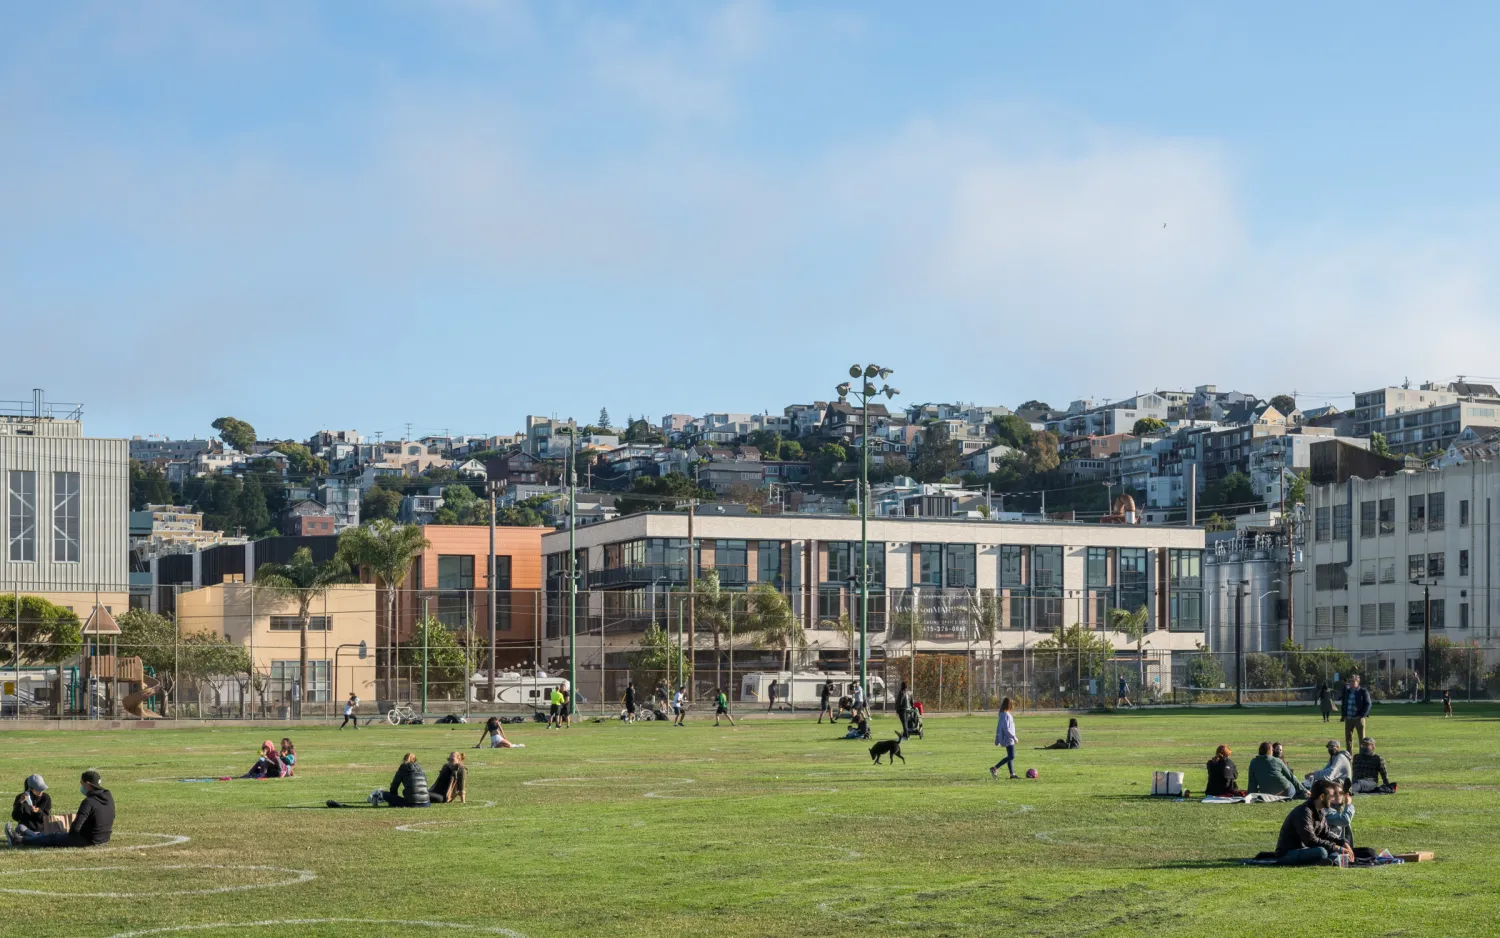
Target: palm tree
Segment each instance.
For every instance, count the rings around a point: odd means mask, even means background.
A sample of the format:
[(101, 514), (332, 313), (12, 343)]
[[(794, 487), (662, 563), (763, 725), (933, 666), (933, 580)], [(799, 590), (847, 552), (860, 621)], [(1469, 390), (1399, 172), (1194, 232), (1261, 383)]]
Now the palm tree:
[(718, 570), (709, 570), (705, 576), (698, 579), (695, 585), (695, 624), (698, 629), (706, 629), (711, 633), (715, 655), (716, 673), (715, 687), (722, 687), (722, 665), (721, 640), (728, 627), (730, 603), (734, 594), (721, 589)]
[(419, 526), (401, 525), (387, 519), (381, 519), (360, 526), (347, 529), (340, 535), (339, 554), (351, 568), (365, 568), (387, 592), (386, 641), (387, 681), (390, 666), (394, 661), (396, 591), (401, 587), (409, 573), (413, 563), (430, 545)]
[(993, 590), (986, 589), (980, 592), (977, 603), (972, 603), (970, 607), (973, 613), (973, 628), (975, 636), (986, 641), (989, 647), (989, 669), (991, 677), (990, 683), (994, 687), (995, 659), (995, 645), (998, 636), (999, 616), (999, 602)]
[(314, 561), (309, 548), (304, 547), (297, 550), (287, 564), (271, 563), (262, 564), (255, 573), (252, 589), (269, 594), (278, 600), (295, 601), (298, 605), (297, 617), (300, 643), (299, 657), (300, 667), (300, 691), (305, 694), (309, 686), (308, 629), (312, 605), (316, 599), (325, 595), (331, 586), (352, 581), (353, 577), (345, 560), (338, 555), (321, 565)]
[(1108, 612), (1111, 629), (1125, 635), (1136, 644), (1138, 663), (1138, 694), (1144, 695), (1144, 675), (1143, 642), (1150, 616), (1147, 605), (1143, 604), (1133, 612), (1123, 609), (1111, 608)]
[(791, 671), (791, 651), (804, 647), (806, 640), (802, 627), (793, 615), (787, 599), (768, 582), (755, 587), (750, 594), (750, 611), (744, 631), (757, 634), (762, 645), (776, 648), (781, 651), (786, 671)]

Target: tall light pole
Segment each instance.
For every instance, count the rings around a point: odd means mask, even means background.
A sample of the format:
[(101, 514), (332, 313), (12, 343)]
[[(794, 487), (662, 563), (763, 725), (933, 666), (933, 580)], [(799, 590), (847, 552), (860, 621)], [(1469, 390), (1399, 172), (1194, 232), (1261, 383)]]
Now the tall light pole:
[(1419, 578), (1413, 578), (1410, 583), (1423, 586), (1424, 622), (1424, 634), (1423, 657), (1421, 680), (1423, 703), (1431, 703), (1431, 608), (1430, 589), (1433, 581)]
[(883, 394), (890, 400), (900, 392), (886, 384), (877, 389), (872, 380), (878, 378), (883, 382), (894, 370), (873, 364), (862, 366), (855, 364), (848, 369), (850, 377), (860, 382), (859, 390), (854, 390), (850, 382), (841, 383), (836, 389), (840, 402), (845, 402), (852, 392), (859, 401), (862, 411), (862, 429), (860, 494), (861, 546), (860, 590), (860, 685), (868, 696), (868, 596), (869, 592), (868, 531), (869, 498), (868, 483), (869, 449), (869, 406), (871, 398)]
[(575, 462), (576, 426), (570, 421), (568, 461), (569, 496), (569, 516), (568, 520), (569, 542), (569, 677), (568, 714), (576, 713), (577, 677), (576, 621), (577, 609), (577, 585), (578, 575), (575, 543), (576, 537), (576, 469)]
[(495, 548), (496, 520), (496, 482), (486, 479), (489, 498), (489, 554), (487, 588), (488, 598), (489, 639), (488, 668), (488, 702), (492, 704), (495, 700), (496, 682), (497, 598)]

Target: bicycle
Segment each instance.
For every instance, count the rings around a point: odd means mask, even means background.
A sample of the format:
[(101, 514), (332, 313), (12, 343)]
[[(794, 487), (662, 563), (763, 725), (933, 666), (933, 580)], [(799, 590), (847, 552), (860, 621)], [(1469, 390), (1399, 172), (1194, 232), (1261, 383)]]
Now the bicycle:
[(416, 711), (409, 705), (403, 705), (397, 704), (387, 713), (387, 720), (392, 725), (399, 725), (416, 722), (418, 718)]

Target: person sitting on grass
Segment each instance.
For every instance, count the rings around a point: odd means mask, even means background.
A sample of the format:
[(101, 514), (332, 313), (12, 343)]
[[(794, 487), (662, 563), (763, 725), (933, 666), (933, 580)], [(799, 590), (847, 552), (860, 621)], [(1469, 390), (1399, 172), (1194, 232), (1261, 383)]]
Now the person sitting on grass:
[(432, 803), (466, 803), (466, 780), (467, 772), (464, 754), (460, 751), (453, 751), (440, 770), (435, 783), (429, 790), (429, 798)]
[(1351, 775), (1355, 791), (1373, 791), (1382, 787), (1387, 787), (1393, 790), (1397, 787), (1390, 782), (1385, 760), (1375, 752), (1376, 742), (1373, 737), (1365, 737), (1361, 743), (1360, 752), (1353, 757)]
[(869, 723), (869, 716), (866, 710), (862, 709), (855, 711), (847, 731), (843, 739), (867, 739), (871, 738)]
[(1352, 778), (1352, 764), (1348, 753), (1344, 751), (1336, 740), (1331, 739), (1326, 742), (1326, 747), (1329, 754), (1329, 762), (1325, 767), (1308, 775), (1307, 780), (1313, 782), (1320, 780), (1328, 780), (1337, 784)]
[(275, 744), (270, 740), (265, 740), (262, 744), (257, 761), (247, 773), (240, 777), (248, 779), (274, 779), (283, 777), (286, 773), (286, 767)]
[(20, 829), (33, 833), (42, 833), (46, 822), (52, 818), (52, 801), (42, 776), (34, 774), (26, 779), (23, 786), (23, 792), (16, 796), (12, 812), (12, 818)]
[(106, 844), (111, 839), (115, 808), (111, 792), (103, 788), (100, 774), (93, 769), (81, 774), (80, 792), (83, 798), (68, 831), (48, 834), (34, 834), (5, 824), (5, 834), (12, 846), (34, 848), (61, 847), (86, 847)]
[[(1284, 753), (1284, 748), (1282, 743), (1278, 741), (1271, 744), (1271, 755), (1282, 763), (1291, 774), (1296, 777)], [(1299, 782), (1299, 790), (1303, 790), (1305, 795), (1305, 786)]]
[(1208, 778), (1204, 794), (1210, 797), (1242, 797), (1248, 793), (1235, 787), (1238, 774), (1237, 767), (1230, 757), (1232, 750), (1226, 745), (1221, 744), (1217, 748), (1215, 755), (1206, 764)]
[(1325, 812), (1324, 818), (1334, 838), (1350, 849), (1354, 848), (1352, 828), (1355, 809), (1350, 790), (1350, 783), (1345, 780), (1330, 797), (1329, 807)]
[(284, 777), (293, 777), (296, 758), (295, 748), (289, 738), (283, 737), (280, 746), (278, 754), (284, 766)]
[(1054, 750), (1077, 749), (1081, 748), (1081, 735), (1076, 717), (1070, 718), (1065, 738), (1056, 740), (1053, 744), (1045, 747), (1037, 747), (1041, 749)]
[(381, 802), (391, 807), (429, 807), (431, 800), (427, 779), (414, 753), (405, 753), (402, 762), (394, 774), (389, 791), (376, 790), (370, 797), (371, 805), (378, 807)]
[(1326, 779), (1320, 779), (1313, 784), (1308, 799), (1294, 807), (1283, 822), (1274, 853), (1278, 865), (1290, 866), (1321, 865), (1330, 863), (1341, 853), (1352, 859), (1352, 849), (1341, 843), (1328, 827), (1325, 814), (1330, 808), (1334, 794), (1340, 786)]
[(525, 744), (520, 744), (514, 743), (505, 736), (500, 722), (496, 719), (494, 727), (489, 737), (490, 743), (490, 748), (500, 748), (504, 749), (517, 748), (525, 748)]
[(1302, 788), (1285, 764), (1273, 754), (1273, 745), (1269, 742), (1262, 742), (1259, 747), (1258, 755), (1251, 759), (1249, 766), (1248, 792), (1277, 795), (1289, 798), (1297, 796)]

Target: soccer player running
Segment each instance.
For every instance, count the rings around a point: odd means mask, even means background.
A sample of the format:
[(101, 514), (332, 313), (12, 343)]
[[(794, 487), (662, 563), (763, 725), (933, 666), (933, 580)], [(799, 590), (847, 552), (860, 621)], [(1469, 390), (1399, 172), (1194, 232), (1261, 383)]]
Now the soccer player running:
[(674, 714), (674, 726), (685, 726), (686, 699), (685, 694), (685, 685), (678, 688), (673, 697), (672, 707)]
[(735, 722), (728, 708), (728, 698), (721, 687), (716, 690), (715, 702), (716, 706), (715, 713), (715, 721), (714, 726), (720, 726), (719, 719), (721, 716), (729, 721), (730, 726), (735, 726)]

